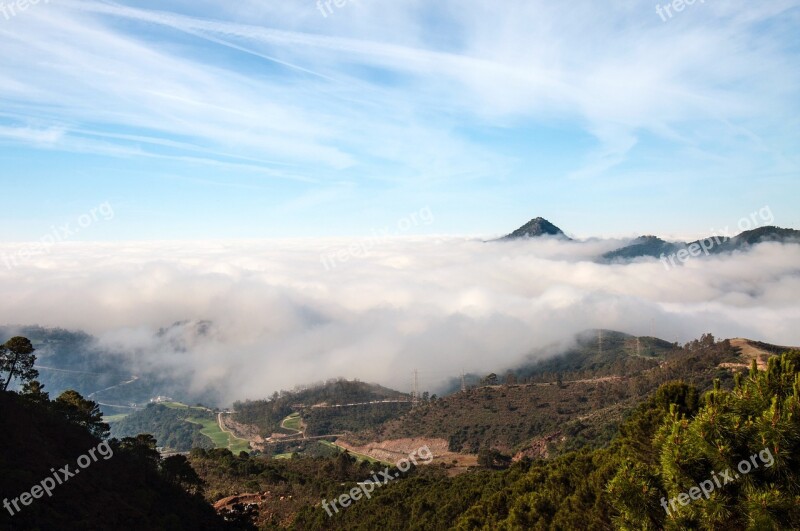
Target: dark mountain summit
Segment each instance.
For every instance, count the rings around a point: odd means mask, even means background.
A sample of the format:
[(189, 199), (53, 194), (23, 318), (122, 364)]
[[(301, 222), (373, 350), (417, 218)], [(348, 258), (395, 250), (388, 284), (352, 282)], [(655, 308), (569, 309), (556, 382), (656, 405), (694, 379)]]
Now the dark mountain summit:
[(562, 230), (545, 219), (541, 217), (537, 217), (503, 238), (503, 240), (525, 238), (529, 238), (545, 236), (554, 236), (566, 239), (569, 239)]
[(601, 258), (606, 261), (627, 260), (642, 257), (658, 257), (662, 255), (669, 255), (676, 252), (681, 249), (685, 248), (687, 244), (669, 242), (655, 236), (649, 235), (639, 237), (632, 241), (627, 246), (604, 254)]

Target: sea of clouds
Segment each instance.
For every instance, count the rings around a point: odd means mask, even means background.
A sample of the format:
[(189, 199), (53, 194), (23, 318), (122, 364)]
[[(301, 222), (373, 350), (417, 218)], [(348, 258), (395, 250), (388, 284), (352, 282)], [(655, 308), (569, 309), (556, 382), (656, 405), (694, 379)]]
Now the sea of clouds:
[[(748, 253), (697, 258), (667, 272), (657, 259), (645, 259), (629, 264), (598, 264), (593, 258), (620, 245), (612, 240), (569, 242), (555, 240), (486, 242), (470, 238), (412, 237), (384, 239), (365, 253), (342, 253), (348, 260), (327, 268), (322, 257), (348, 249), (359, 240), (294, 240), (219, 242), (121, 243), (61, 243), (45, 254), (31, 256), (12, 267), (0, 266), (0, 324), (28, 324), (84, 330), (98, 337), (102, 345), (132, 353), (142, 365), (192, 376), (195, 389), (213, 387), (229, 400), (266, 397), (276, 390), (339, 376), (376, 382), (408, 391), (413, 368), (419, 370), (421, 385), (433, 392), (462, 370), (483, 373), (510, 368), (535, 350), (568, 340), (576, 333), (594, 327), (685, 342), (709, 331), (719, 337), (745, 337), (785, 345), (800, 345), (800, 245), (761, 244)], [(157, 336), (157, 331), (177, 321), (211, 321), (208, 334), (176, 343)], [(0, 255), (18, 252), (21, 244), (0, 244)]]

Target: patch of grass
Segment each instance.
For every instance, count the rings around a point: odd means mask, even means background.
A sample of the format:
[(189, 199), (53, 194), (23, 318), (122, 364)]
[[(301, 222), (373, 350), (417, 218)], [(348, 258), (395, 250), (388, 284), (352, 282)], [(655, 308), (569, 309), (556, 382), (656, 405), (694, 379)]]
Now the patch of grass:
[(228, 433), (222, 431), (215, 419), (208, 419), (193, 417), (189, 417), (185, 420), (202, 426), (201, 433), (213, 441), (215, 446), (219, 448), (227, 448), (236, 455), (242, 451), (250, 452), (249, 442), (245, 440), (239, 439)]
[(191, 406), (178, 402), (161, 402), (160, 404), (173, 409), (186, 409), (206, 411), (211, 412), (212, 410), (208, 408), (200, 406)]
[(189, 409), (188, 405), (177, 402), (161, 402), (160, 404), (172, 409)]
[(282, 423), (282, 427), (300, 432), (302, 429), (301, 423), (302, 421), (301, 417), (299, 413), (293, 413), (285, 418)]
[(130, 414), (117, 414), (115, 415), (108, 415), (103, 417), (103, 421), (110, 424), (111, 423), (117, 422), (127, 417)]
[(236, 442), (232, 443), (230, 448), (231, 452), (237, 455), (242, 452), (250, 453), (252, 450), (248, 441), (243, 441), (239, 439), (235, 439)]
[(248, 453), (252, 450), (250, 446), (249, 441), (244, 440), (233, 437), (230, 437), (232, 441), (230, 447), (231, 452), (237, 455), (243, 451)]

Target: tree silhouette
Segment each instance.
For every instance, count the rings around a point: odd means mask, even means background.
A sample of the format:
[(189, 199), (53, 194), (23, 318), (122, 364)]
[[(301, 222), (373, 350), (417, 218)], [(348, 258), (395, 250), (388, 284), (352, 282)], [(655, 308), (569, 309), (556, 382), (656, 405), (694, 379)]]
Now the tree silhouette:
[(150, 470), (157, 471), (161, 460), (161, 456), (157, 449), (157, 441), (151, 434), (140, 434), (135, 437), (125, 437), (118, 442), (117, 447), (121, 452), (131, 454), (137, 459), (148, 464)]
[(31, 380), (24, 385), (20, 394), (24, 397), (34, 402), (43, 404), (49, 402), (49, 393), (44, 391), (44, 385), (37, 380)]
[(68, 390), (63, 393), (55, 400), (56, 406), (71, 422), (85, 427), (94, 435), (100, 438), (107, 438), (110, 428), (108, 424), (103, 422), (103, 416), (98, 404), (92, 401), (86, 399), (76, 391), (72, 390)]
[(36, 357), (32, 354), (35, 350), (30, 341), (26, 338), (17, 336), (7, 341), (4, 345), (0, 346), (0, 370), (8, 372), (8, 374), (3, 387), (3, 391), (7, 391), (12, 379), (15, 377), (19, 378), (22, 383), (27, 382), (38, 377), (38, 372), (34, 367)]
[(201, 493), (203, 489), (203, 481), (189, 463), (188, 459), (183, 455), (173, 455), (162, 460), (161, 467), (162, 474), (166, 479), (174, 484), (181, 486), (185, 490), (194, 494)]

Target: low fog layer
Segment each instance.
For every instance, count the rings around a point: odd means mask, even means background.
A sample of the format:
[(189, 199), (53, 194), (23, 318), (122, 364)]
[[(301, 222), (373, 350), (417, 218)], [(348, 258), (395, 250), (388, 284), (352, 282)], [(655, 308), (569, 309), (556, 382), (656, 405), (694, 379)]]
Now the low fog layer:
[[(659, 260), (648, 259), (629, 264), (601, 265), (591, 260), (619, 245), (613, 241), (565, 242), (555, 240), (492, 242), (454, 238), (405, 238), (380, 240), (309, 240), (208, 243), (61, 243), (48, 252), (4, 264), (2, 256), (20, 256), (22, 245), (0, 244), (0, 292), (4, 293), (0, 324), (28, 324), (84, 330), (97, 336), (104, 345), (135, 353), (139, 364), (192, 375), (196, 390), (212, 385), (229, 400), (266, 397), (277, 390), (334, 377), (358, 378), (409, 391), (412, 369), (418, 369), (422, 388), (435, 391), (442, 382), (464, 370), (482, 373), (510, 368), (535, 349), (566, 340), (584, 329), (603, 328), (683, 342), (709, 331), (719, 337), (746, 337), (786, 345), (800, 345), (800, 245), (761, 244), (749, 253), (690, 259), (685, 265), (667, 270)], [(207, 335), (176, 340), (156, 333), (176, 321), (212, 321)]]

